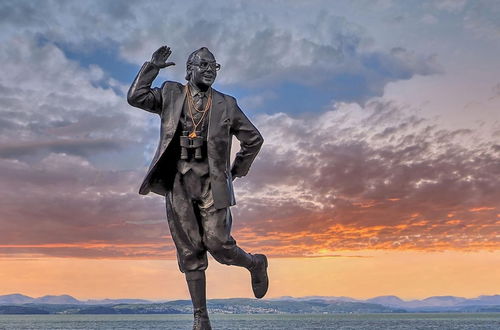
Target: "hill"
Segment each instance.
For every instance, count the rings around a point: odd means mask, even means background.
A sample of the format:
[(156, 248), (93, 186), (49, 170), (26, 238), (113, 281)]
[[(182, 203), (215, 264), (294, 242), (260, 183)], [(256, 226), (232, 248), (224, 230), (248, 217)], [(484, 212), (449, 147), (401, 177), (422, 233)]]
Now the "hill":
[[(482, 296), (472, 299), (450, 296), (437, 296), (419, 300), (412, 300), (406, 301), (394, 296), (380, 296), (365, 300), (359, 300), (347, 297), (285, 297), (259, 300), (242, 298), (226, 299), (210, 299), (207, 304), (209, 310), (214, 313), (231, 314), (299, 314), (374, 313), (436, 312), (500, 312), (500, 294), (490, 296)], [(37, 298), (33, 298), (20, 294), (0, 295), (0, 314), (189, 314), (193, 312), (190, 300), (178, 300), (163, 302), (155, 302), (138, 299), (112, 299), (80, 301), (68, 295), (54, 296), (45, 296)]]

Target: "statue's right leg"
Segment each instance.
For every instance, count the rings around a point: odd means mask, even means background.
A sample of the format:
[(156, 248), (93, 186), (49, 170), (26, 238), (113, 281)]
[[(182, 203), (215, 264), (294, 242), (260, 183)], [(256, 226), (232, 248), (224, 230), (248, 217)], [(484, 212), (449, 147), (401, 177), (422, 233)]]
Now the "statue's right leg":
[(206, 284), (205, 271), (186, 271), (185, 275), (193, 306), (194, 320), (193, 329), (198, 330), (211, 330), (211, 327), (208, 315), (206, 304)]
[(199, 221), (195, 212), (192, 201), (183, 184), (183, 174), (177, 173), (173, 184), (172, 191), (167, 194), (166, 199), (167, 218), (172, 238), (176, 246), (178, 263), (180, 269), (185, 275), (191, 298), (193, 304), (194, 316), (194, 324), (193, 329), (202, 330), (210, 330), (211, 328), (206, 305), (206, 287), (205, 270), (208, 265), (206, 250), (202, 241), (202, 237), (200, 231)]

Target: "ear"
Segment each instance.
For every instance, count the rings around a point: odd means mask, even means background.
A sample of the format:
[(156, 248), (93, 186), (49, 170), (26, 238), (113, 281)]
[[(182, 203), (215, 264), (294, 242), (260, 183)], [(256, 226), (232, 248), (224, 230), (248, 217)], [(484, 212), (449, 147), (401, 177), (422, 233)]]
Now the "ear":
[(185, 78), (188, 82), (191, 78), (192, 72), (192, 66), (190, 65), (188, 65), (186, 70), (186, 74)]

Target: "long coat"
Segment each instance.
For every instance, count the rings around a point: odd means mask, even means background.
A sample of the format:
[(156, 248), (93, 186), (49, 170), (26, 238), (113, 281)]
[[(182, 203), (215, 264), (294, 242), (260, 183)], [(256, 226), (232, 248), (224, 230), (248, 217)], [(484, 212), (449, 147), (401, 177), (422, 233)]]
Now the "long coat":
[[(263, 139), (260, 133), (239, 108), (234, 98), (214, 90), (213, 91), (212, 107), (209, 111), (209, 118), (207, 144), (207, 150), (210, 178), (215, 207), (219, 209), (234, 205), (235, 201), (232, 182), (234, 177), (240, 177), (245, 176), (263, 143)], [(158, 74), (159, 68), (147, 61), (142, 67), (129, 90), (127, 98), (130, 105), (160, 115), (161, 119), (160, 139), (159, 144), (146, 176), (140, 188), (139, 193), (145, 195), (151, 192), (164, 195), (170, 192), (175, 174), (175, 165), (179, 157), (177, 153), (178, 149), (172, 146), (172, 141), (179, 125), (179, 121), (186, 96), (186, 87), (178, 82), (165, 81), (160, 88), (151, 88), (151, 84)], [(231, 168), (230, 161), (230, 153), (232, 134), (239, 140), (241, 148), (237, 155)]]

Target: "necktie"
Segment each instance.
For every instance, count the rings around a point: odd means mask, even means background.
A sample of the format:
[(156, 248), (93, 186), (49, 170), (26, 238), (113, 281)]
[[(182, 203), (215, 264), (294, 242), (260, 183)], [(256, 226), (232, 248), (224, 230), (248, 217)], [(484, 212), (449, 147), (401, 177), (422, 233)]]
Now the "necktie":
[(203, 92), (199, 92), (196, 96), (195, 105), (198, 110), (201, 111), (203, 110), (203, 102), (204, 94)]

